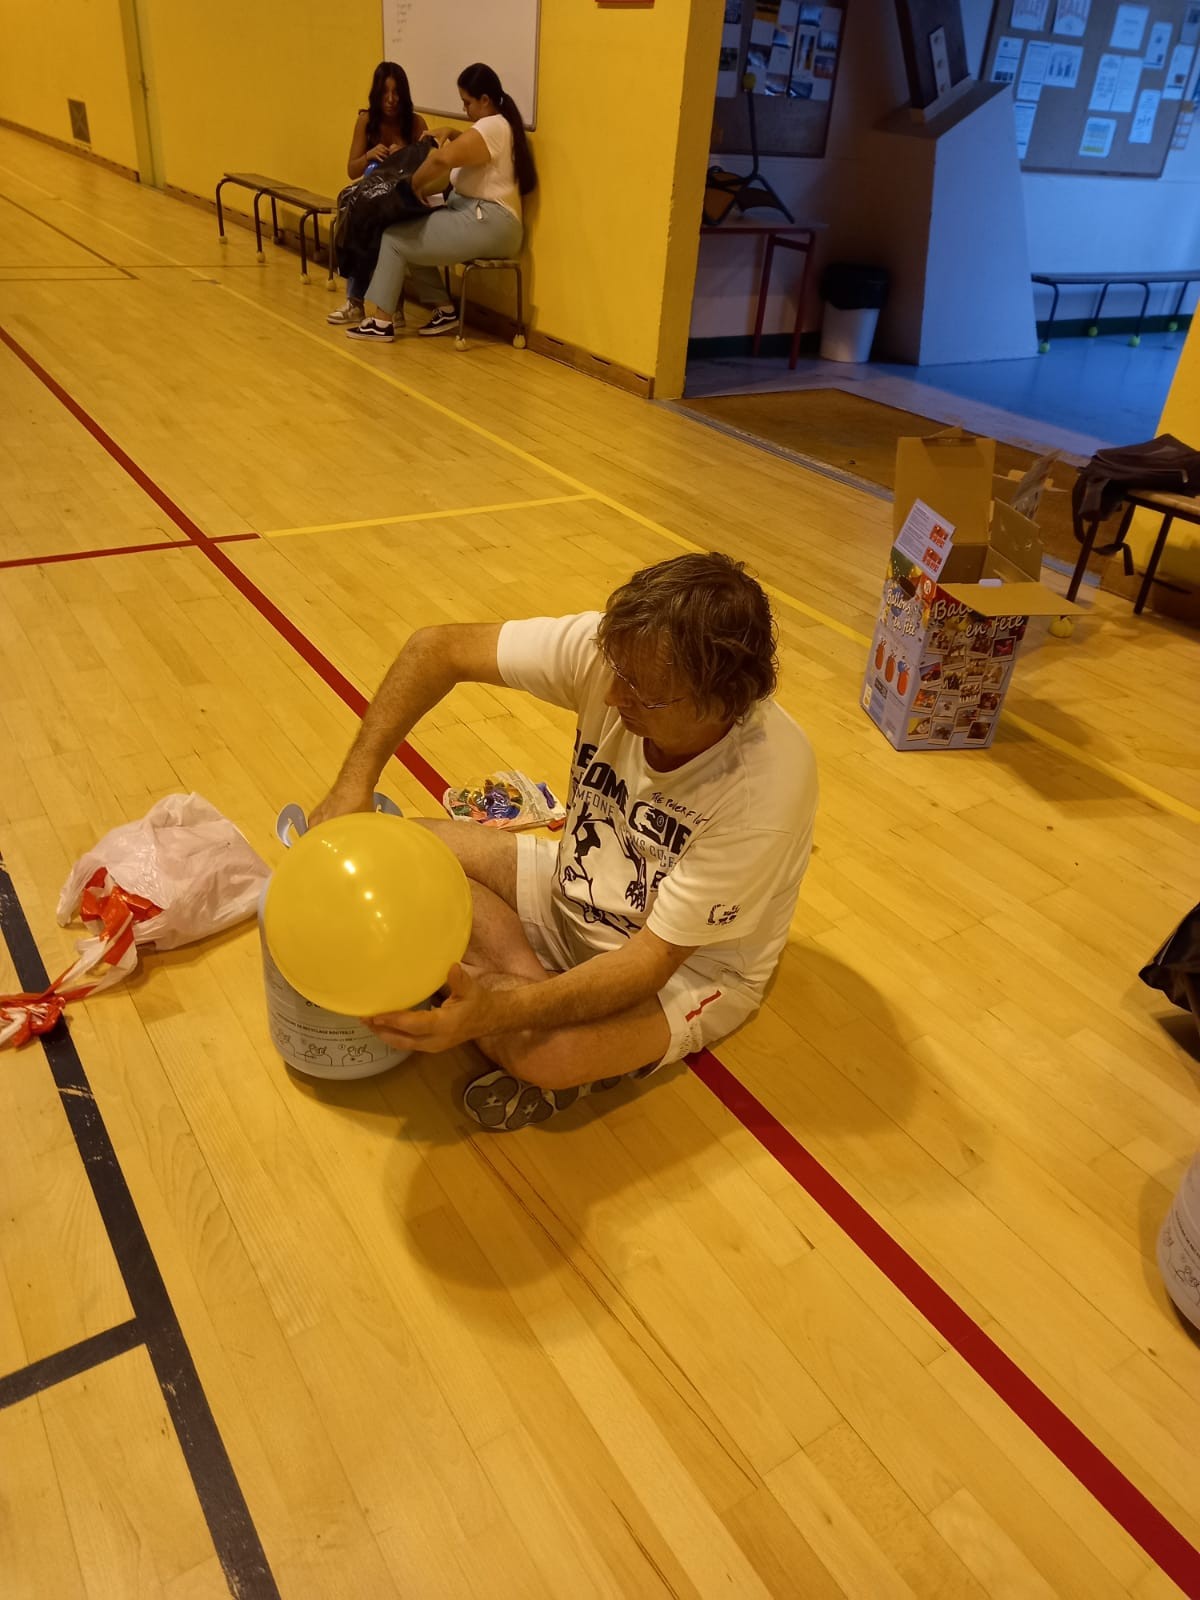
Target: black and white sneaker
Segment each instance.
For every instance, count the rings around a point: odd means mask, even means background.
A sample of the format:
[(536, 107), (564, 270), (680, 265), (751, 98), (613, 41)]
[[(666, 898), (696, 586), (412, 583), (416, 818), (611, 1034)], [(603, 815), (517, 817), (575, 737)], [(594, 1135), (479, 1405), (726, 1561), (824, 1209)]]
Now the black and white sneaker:
[[(582, 1097), (611, 1090), (624, 1080), (622, 1076), (609, 1077), (566, 1089), (546, 1089), (519, 1079), (499, 1067), (477, 1076), (467, 1087), (463, 1096), (464, 1108), (476, 1123), (490, 1131), (511, 1131), (546, 1120), (574, 1104)], [(623, 1076), (640, 1080), (657, 1070), (658, 1062)]]
[(448, 333), (457, 331), (459, 322), (458, 314), (452, 310), (438, 309), (424, 326), (418, 329), (418, 334), (425, 337)]
[(395, 335), (394, 324), (374, 318), (366, 318), (358, 326), (347, 328), (347, 337), (358, 340), (373, 340), (387, 342), (394, 342)]

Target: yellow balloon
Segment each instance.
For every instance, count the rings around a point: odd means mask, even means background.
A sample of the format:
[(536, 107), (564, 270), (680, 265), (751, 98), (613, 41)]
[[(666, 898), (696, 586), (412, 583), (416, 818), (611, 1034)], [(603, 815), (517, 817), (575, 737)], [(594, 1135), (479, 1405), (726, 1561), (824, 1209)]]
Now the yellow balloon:
[(269, 950), (285, 980), (306, 999), (334, 1013), (360, 1017), (410, 1009), (434, 994), (466, 949), (472, 922), (472, 895), (464, 871), (448, 846), (416, 822), (380, 813), (353, 813), (323, 822), (298, 839), (272, 875), (264, 904), (264, 929)]

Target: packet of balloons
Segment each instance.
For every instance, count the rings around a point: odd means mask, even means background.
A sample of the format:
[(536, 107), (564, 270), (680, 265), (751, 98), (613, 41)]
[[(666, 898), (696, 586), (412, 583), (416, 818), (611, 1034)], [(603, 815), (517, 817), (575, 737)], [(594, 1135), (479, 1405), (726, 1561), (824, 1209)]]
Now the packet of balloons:
[(68, 1004), (115, 985), (136, 969), (138, 945), (151, 944), (164, 951), (212, 935), (253, 915), (270, 870), (235, 826), (197, 793), (171, 795), (155, 804), (142, 820), (113, 828), (75, 864), (60, 894), (55, 916), (62, 927), (78, 916), (91, 935), (76, 942), (77, 958), (43, 993), (0, 997), (0, 1047), (19, 1046), (53, 1027)]
[(494, 772), (477, 785), (463, 788), (447, 788), (441, 804), (453, 819), (511, 830), (544, 827), (557, 831), (565, 823), (566, 811), (547, 784), (534, 781), (521, 771)]

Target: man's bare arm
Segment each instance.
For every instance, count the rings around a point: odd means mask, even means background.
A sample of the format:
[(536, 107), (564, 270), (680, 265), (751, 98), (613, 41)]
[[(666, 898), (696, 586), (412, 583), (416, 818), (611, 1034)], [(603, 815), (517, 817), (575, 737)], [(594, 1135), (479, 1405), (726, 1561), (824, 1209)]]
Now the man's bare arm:
[(436, 706), (457, 683), (471, 681), (502, 686), (497, 657), (500, 623), (450, 624), (420, 629), (402, 647), (366, 712), (358, 734), (327, 797), (312, 811), (312, 825), (340, 814), (371, 809), (374, 789), (387, 760), (424, 714)]
[(622, 1012), (657, 994), (678, 968), (694, 953), (694, 949), (668, 943), (644, 927), (618, 949), (599, 954), (566, 972), (542, 980), (491, 988), (486, 975), (477, 979), (461, 967), (452, 970), (448, 982), (448, 998), (436, 1009), (383, 1015), (367, 1019), (376, 1032), (395, 1047), (437, 1053), (470, 1040), (511, 1033), (544, 1033), (598, 1021)]

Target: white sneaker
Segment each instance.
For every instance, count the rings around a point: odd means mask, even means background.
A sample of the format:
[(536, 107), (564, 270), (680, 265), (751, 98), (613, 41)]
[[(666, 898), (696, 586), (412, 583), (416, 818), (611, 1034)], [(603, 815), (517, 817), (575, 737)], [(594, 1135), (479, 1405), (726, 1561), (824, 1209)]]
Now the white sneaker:
[(363, 302), (347, 299), (345, 303), (327, 317), (327, 323), (338, 326), (353, 326), (362, 322), (365, 314)]

